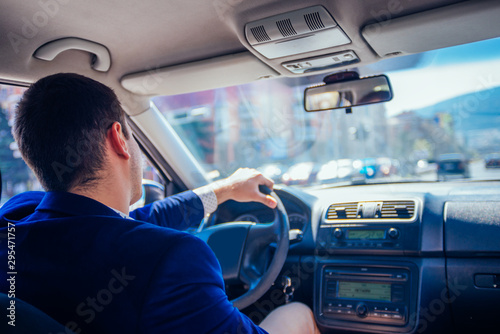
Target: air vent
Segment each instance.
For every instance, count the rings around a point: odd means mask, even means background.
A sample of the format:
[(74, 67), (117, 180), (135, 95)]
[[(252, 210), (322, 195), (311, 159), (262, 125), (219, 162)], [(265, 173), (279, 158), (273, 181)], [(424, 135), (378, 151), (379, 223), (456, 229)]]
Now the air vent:
[(271, 39), (268, 35), (263, 25), (259, 25), (261, 26), (254, 27), (250, 29), (255, 39), (259, 42), (263, 42), (270, 41)]
[(286, 20), (281, 20), (276, 22), (276, 24), (281, 34), (285, 37), (294, 36), (292, 35), (297, 35), (297, 33), (293, 27), (290, 19), (284, 19)]
[(352, 43), (349, 38), (337, 24), (328, 11), (323, 7), (318, 5), (277, 15), (247, 23), (245, 27), (245, 35), (250, 45), (258, 52), (267, 58), (271, 59), (331, 48)]
[(325, 217), (326, 223), (334, 223), (334, 221), (357, 221), (365, 223), (373, 223), (395, 221), (406, 222), (412, 222), (415, 220), (416, 206), (416, 202), (413, 200), (395, 200), (393, 201), (371, 201), (357, 202), (335, 203), (329, 206)]
[(319, 30), (324, 28), (325, 27), (318, 12), (313, 12), (315, 13), (311, 13), (304, 15), (304, 18), (307, 25), (311, 31)]
[(332, 204), (328, 209), (326, 218), (330, 220), (331, 219), (356, 219), (358, 211), (358, 203), (356, 202), (350, 202), (348, 203), (344, 203)]
[(409, 219), (413, 217), (415, 210), (415, 201), (384, 201), (382, 206), (381, 213), (381, 219)]

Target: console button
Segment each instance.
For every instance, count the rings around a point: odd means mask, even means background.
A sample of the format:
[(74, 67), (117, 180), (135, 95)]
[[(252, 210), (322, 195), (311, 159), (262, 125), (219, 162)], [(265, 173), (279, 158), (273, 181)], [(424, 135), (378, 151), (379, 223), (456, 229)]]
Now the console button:
[(398, 319), (399, 320), (403, 319), (403, 316), (400, 314), (392, 314), (392, 318), (394, 319)]
[(326, 297), (335, 298), (336, 296), (336, 282), (334, 281), (328, 281), (326, 285)]
[(399, 303), (404, 301), (404, 299), (403, 295), (397, 295), (393, 294), (392, 298), (392, 302)]
[(329, 306), (324, 308), (324, 311), (328, 313), (342, 313), (343, 309), (341, 308), (335, 307), (336, 303), (332, 304), (335, 306)]
[(334, 232), (333, 233), (334, 237), (338, 239), (339, 239), (343, 236), (343, 232), (342, 229), (338, 228), (335, 228)]
[(396, 284), (392, 286), (392, 302), (397, 302), (395, 303), (403, 302), (404, 298), (404, 288), (402, 285)]
[(395, 228), (390, 228), (388, 232), (389, 237), (392, 239), (396, 239), (398, 238), (400, 234), (399, 235), (399, 230)]
[(358, 316), (363, 318), (367, 316), (368, 314), (368, 306), (367, 308), (366, 304), (361, 303), (357, 305), (356, 309), (356, 313)]
[(387, 319), (391, 318), (391, 314), (389, 313), (382, 312), (381, 315), (381, 317)]

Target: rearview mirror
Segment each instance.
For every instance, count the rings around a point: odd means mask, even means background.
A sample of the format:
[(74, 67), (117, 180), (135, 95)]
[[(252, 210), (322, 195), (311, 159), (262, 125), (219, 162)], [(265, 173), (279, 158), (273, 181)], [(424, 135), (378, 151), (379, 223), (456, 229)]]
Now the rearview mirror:
[[(384, 75), (363, 78), (355, 77), (337, 76), (332, 79), (329, 77), (325, 78), (326, 84), (307, 88), (304, 94), (304, 107), (307, 112), (311, 112), (352, 107), (389, 101), (391, 100), (393, 96), (388, 77)], [(339, 80), (333, 82), (328, 80)], [(346, 72), (351, 74), (353, 72)]]

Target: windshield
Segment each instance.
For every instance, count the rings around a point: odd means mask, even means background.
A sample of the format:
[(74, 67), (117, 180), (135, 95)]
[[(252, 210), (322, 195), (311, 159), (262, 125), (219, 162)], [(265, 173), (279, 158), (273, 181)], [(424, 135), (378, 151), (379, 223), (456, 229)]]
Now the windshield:
[(306, 77), (265, 80), (243, 85), (181, 95), (155, 97), (153, 101), (212, 179), (228, 176), (239, 167), (255, 167), (278, 183), (302, 186), (339, 183), (394, 182), (411, 180), (488, 179), (500, 179), (500, 169), (496, 170), (500, 148), (500, 45), (500, 38), (410, 56), (394, 58), (356, 69), (363, 76), (385, 74), (389, 77), (395, 97), (389, 102), (352, 108), (352, 115), (340, 110), (306, 113), (303, 106), (303, 92), (306, 87), (320, 83), (326, 74)]

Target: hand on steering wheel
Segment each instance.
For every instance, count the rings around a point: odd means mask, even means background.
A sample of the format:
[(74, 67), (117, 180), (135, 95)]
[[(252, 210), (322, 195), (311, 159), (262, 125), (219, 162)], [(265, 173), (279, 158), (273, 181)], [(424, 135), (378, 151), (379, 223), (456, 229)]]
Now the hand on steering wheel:
[[(275, 217), (272, 222), (265, 224), (258, 224), (251, 222), (231, 222), (209, 227), (197, 232), (197, 236), (206, 242), (212, 248), (220, 263), (225, 283), (243, 283), (249, 286), (249, 290), (241, 296), (231, 301), (235, 307), (241, 310), (257, 301), (271, 286), (278, 276), (286, 259), (289, 247), (289, 223), (287, 214), (283, 204), (275, 193), (261, 186), (259, 188), (263, 193), (271, 195), (278, 203), (274, 211)], [(265, 268), (268, 262), (263, 254), (273, 241), (277, 247), (269, 267)]]

